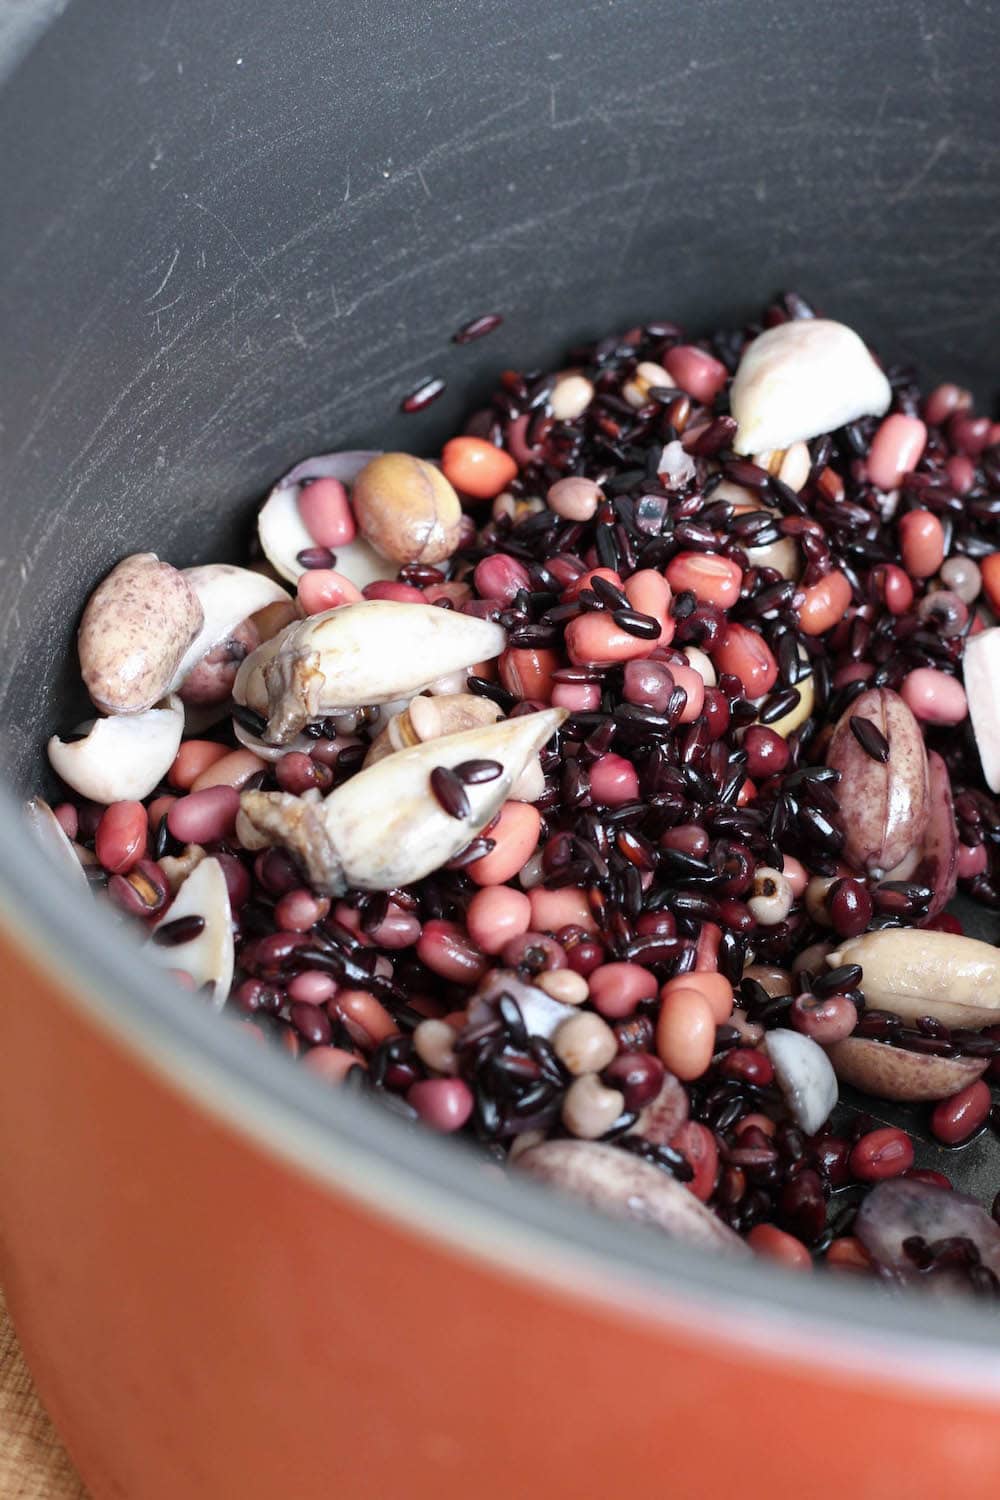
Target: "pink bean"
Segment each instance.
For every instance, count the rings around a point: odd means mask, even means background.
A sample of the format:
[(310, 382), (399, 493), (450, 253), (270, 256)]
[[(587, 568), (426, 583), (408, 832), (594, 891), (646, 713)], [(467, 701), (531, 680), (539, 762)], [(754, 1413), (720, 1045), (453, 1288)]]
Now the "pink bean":
[(597, 924), (585, 893), (575, 886), (552, 891), (538, 885), (530, 891), (530, 927), (538, 931), (558, 933), (565, 927), (575, 926), (591, 932), (596, 930)]
[(959, 842), (958, 849), (957, 874), (960, 879), (969, 879), (979, 875), (985, 873), (988, 867), (988, 856), (985, 844), (969, 846)]
[(357, 527), (345, 486), (336, 478), (326, 477), (312, 481), (300, 490), (297, 503), (303, 525), (317, 545), (332, 549), (349, 544), (356, 536)]
[(289, 998), (299, 1003), (318, 1005), (324, 1004), (336, 995), (337, 985), (332, 976), (317, 970), (304, 970), (288, 981), (287, 990)]
[(793, 896), (797, 901), (804, 892), (809, 878), (808, 873), (800, 861), (792, 855), (784, 854), (783, 872), (791, 887)]
[(240, 794), (234, 789), (223, 785), (191, 793), (176, 800), (167, 812), (167, 825), (169, 833), (182, 844), (192, 843), (203, 844), (221, 841), (232, 833), (240, 804)]
[(363, 597), (362, 593), (350, 579), (332, 569), (309, 569), (298, 579), (298, 600), (306, 615), (318, 614), (345, 604), (359, 602)]
[(426, 602), (422, 590), (411, 585), (391, 580), (375, 580), (365, 586), (362, 592), (364, 598), (372, 600), (387, 600), (395, 602), (422, 604)]
[(856, 681), (866, 681), (874, 675), (875, 669), (873, 663), (859, 662), (857, 663), (850, 663), (837, 669), (833, 676), (833, 688), (838, 689)]
[(882, 590), (886, 606), (890, 613), (897, 616), (906, 613), (913, 603), (914, 591), (912, 582), (907, 573), (893, 563), (885, 567)]
[(127, 873), (146, 854), (149, 826), (145, 807), (139, 801), (119, 801), (109, 805), (101, 816), (95, 835), (95, 851), (98, 859), (105, 870), (113, 874)]
[(704, 680), (698, 672), (689, 665), (671, 661), (668, 667), (674, 679), (675, 687), (683, 689), (686, 694), (686, 704), (680, 716), (680, 723), (691, 723), (700, 717), (704, 706), (705, 692)]
[(882, 421), (872, 441), (867, 461), (868, 476), (871, 482), (881, 489), (887, 491), (897, 488), (904, 477), (915, 469), (925, 449), (927, 438), (927, 428), (919, 418), (894, 412)]
[(957, 412), (948, 422), (948, 435), (952, 444), (960, 453), (975, 458), (990, 445), (992, 424), (988, 417), (975, 417)]
[(667, 580), (674, 592), (692, 591), (700, 602), (712, 604), (726, 610), (737, 602), (742, 584), (742, 571), (734, 561), (720, 555), (694, 552), (682, 552), (675, 556), (668, 565), (666, 571)]
[(661, 646), (668, 644), (674, 635), (675, 623), (669, 613), (672, 597), (671, 585), (662, 574), (652, 569), (641, 569), (633, 574), (625, 581), (624, 591), (632, 608), (655, 619), (660, 623), (661, 631), (657, 644)]
[(406, 1095), (407, 1102), (415, 1109), (423, 1122), (430, 1127), (442, 1133), (450, 1133), (461, 1129), (470, 1117), (474, 1103), (473, 1094), (464, 1080), (457, 1078), (422, 1079), (411, 1086)]
[(317, 896), (307, 888), (300, 888), (288, 892), (277, 902), (274, 912), (275, 920), (280, 929), (298, 932), (306, 932), (327, 915), (330, 908), (330, 902), (328, 898)]
[(450, 982), (468, 985), (475, 984), (487, 970), (486, 958), (474, 945), (465, 929), (455, 923), (439, 919), (431, 919), (425, 923), (416, 947), (417, 957), (432, 971)]
[(267, 762), (247, 749), (238, 749), (221, 757), (199, 774), (189, 790), (198, 791), (217, 785), (223, 785), (240, 789), (253, 777), (267, 768)]
[(498, 553), (484, 558), (476, 566), (473, 577), (476, 590), (484, 599), (497, 599), (509, 605), (520, 590), (531, 588), (530, 575), (522, 563), (507, 555)]
[(902, 555), (907, 572), (913, 577), (921, 579), (931, 577), (940, 567), (944, 557), (945, 544), (942, 523), (934, 513), (924, 509), (916, 509), (905, 513), (900, 519), (898, 528)]
[(775, 658), (763, 636), (741, 624), (730, 621), (724, 628), (713, 650), (713, 660), (718, 671), (731, 673), (741, 680), (748, 697), (755, 698), (771, 691), (777, 679), (778, 669)]
[(963, 495), (973, 488), (975, 481), (975, 467), (971, 459), (965, 455), (953, 455), (947, 459), (945, 466), (949, 481), (959, 495)]
[(565, 630), (565, 642), (570, 661), (577, 665), (585, 663), (613, 664), (650, 655), (662, 641), (658, 638), (650, 640), (637, 637), (616, 624), (609, 611), (595, 611), (586, 613), (570, 621)]
[(965, 691), (960, 682), (949, 674), (930, 668), (916, 668), (903, 679), (900, 691), (902, 697), (917, 719), (927, 723), (955, 726), (965, 720), (968, 710)]
[(595, 1008), (606, 1018), (619, 1019), (632, 1015), (640, 1001), (656, 998), (658, 986), (655, 976), (648, 970), (637, 964), (626, 962), (613, 962), (596, 967), (589, 976), (590, 998)]
[(225, 757), (228, 753), (227, 747), (214, 741), (199, 739), (190, 739), (182, 743), (167, 774), (168, 783), (180, 790), (190, 790), (202, 774), (217, 761)]
[(956, 412), (969, 409), (972, 404), (971, 393), (952, 383), (945, 383), (934, 388), (924, 402), (924, 418), (933, 425), (941, 425)]
[(589, 769), (591, 793), (595, 803), (606, 806), (618, 806), (637, 800), (639, 792), (638, 775), (632, 763), (623, 757), (613, 753), (607, 753), (594, 760)]
[(594, 481), (574, 476), (556, 481), (548, 490), (546, 500), (548, 507), (560, 517), (579, 523), (591, 521), (604, 497), (600, 488)]
[[(608, 568), (600, 567), (594, 567), (583, 571), (573, 576), (565, 586), (561, 597), (561, 602), (573, 602), (581, 589), (591, 589), (593, 578), (598, 577), (604, 579), (615, 587), (620, 589), (624, 586), (618, 573)], [(550, 559), (547, 565), (551, 571), (553, 559)]]
[(79, 816), (78, 811), (74, 804), (68, 802), (64, 802), (55, 805), (52, 810), (55, 817), (63, 831), (70, 840), (76, 840), (79, 830)]
[(327, 1082), (338, 1085), (354, 1065), (366, 1066), (363, 1059), (343, 1049), (332, 1047), (315, 1047), (308, 1051), (302, 1061), (302, 1067)]
[(482, 886), (502, 885), (517, 875), (536, 848), (541, 826), (541, 815), (533, 805), (509, 799), (504, 805), (497, 821), (489, 831), (488, 836), (495, 841), (495, 848), (466, 867), (466, 872), (475, 884)]
[(528, 931), (533, 921), (533, 906), (527, 894), (503, 885), (490, 885), (480, 890), (473, 897), (466, 911), (466, 925), (471, 939), (482, 952), (492, 955), (498, 953), (509, 940)]
[(601, 696), (600, 687), (595, 683), (569, 683), (555, 682), (552, 688), (551, 705), (566, 708), (572, 713), (596, 710), (600, 706)]
[(472, 600), (472, 592), (469, 584), (458, 581), (447, 581), (426, 586), (423, 591), (424, 603), (435, 604), (443, 600), (448, 600), (454, 608), (460, 610), (463, 605)]
[(705, 351), (690, 345), (679, 345), (667, 351), (663, 361), (665, 367), (679, 388), (704, 405), (711, 404), (728, 379), (728, 372), (723, 364)]
[(421, 924), (416, 915), (390, 902), (385, 917), (371, 932), (372, 941), (380, 946), (392, 950), (402, 949), (414, 945), (420, 936)]

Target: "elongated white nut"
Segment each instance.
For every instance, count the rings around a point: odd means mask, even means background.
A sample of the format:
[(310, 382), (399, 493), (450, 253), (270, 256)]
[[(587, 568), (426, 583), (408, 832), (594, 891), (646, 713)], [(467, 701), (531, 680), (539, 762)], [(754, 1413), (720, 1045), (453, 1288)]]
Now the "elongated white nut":
[(804, 319), (787, 322), (764, 332), (747, 345), (734, 378), (730, 395), (731, 412), (739, 427), (733, 444), (738, 453), (748, 454), (767, 449), (784, 448), (838, 428), (865, 415), (883, 415), (891, 402), (890, 384), (858, 335), (845, 325), (828, 320)]
[(383, 601), (368, 601), (344, 606), (299, 621), (252, 653), (242, 664), (233, 687), (236, 700), (269, 718), (264, 738), (273, 743), (284, 743), (311, 721), (360, 704), (377, 704), (416, 692), (442, 673), (495, 657), (504, 649), (507, 634), (499, 624), (431, 606)]
[(257, 611), (277, 602), (292, 602), (287, 590), (263, 574), (228, 564), (209, 564), (185, 569), (182, 575), (194, 593), (202, 609), (203, 619), (202, 626), (182, 657), (171, 680), (170, 691), (175, 691), (210, 651)]
[(663, 1170), (613, 1146), (595, 1142), (561, 1140), (547, 1141), (518, 1155), (517, 1166), (534, 1177), (604, 1213), (642, 1224), (680, 1241), (737, 1255), (751, 1254), (746, 1244), (689, 1190)]
[(945, 932), (911, 928), (879, 930), (846, 941), (826, 957), (829, 967), (859, 963), (863, 971), (861, 983), (868, 1005), (893, 1012), (909, 1022), (927, 1014), (950, 1026), (978, 1028), (1000, 1020), (1000, 951), (989, 943)]
[(47, 747), (50, 764), (59, 776), (80, 795), (104, 804), (120, 800), (139, 800), (148, 795), (164, 777), (178, 751), (184, 726), (183, 707), (174, 695), (163, 703), (140, 714), (117, 715), (97, 720), (86, 726), (85, 738), (67, 742), (53, 735)]
[(151, 553), (141, 553), (124, 558), (93, 592), (85, 608), (77, 636), (82, 677), (95, 706), (109, 714), (142, 713), (171, 691), (176, 670), (204, 622), (202, 607), (186, 576)]
[(1000, 683), (1000, 627), (991, 627), (967, 638), (963, 658), (963, 675), (969, 713), (985, 780), (992, 791), (1000, 792), (1000, 695), (997, 688)]
[(82, 887), (89, 888), (86, 875), (73, 845), (47, 802), (39, 797), (33, 797), (25, 803), (25, 814), (30, 827), (47, 854), (69, 878)]
[[(242, 794), (236, 831), (248, 849), (278, 844), (291, 850), (302, 862), (314, 887), (328, 894), (342, 894), (348, 887), (388, 890), (422, 878), (451, 860), (498, 812), (528, 759), (543, 746), (566, 717), (564, 709), (549, 709), (444, 738), (390, 755), (356, 775), (325, 799), (256, 791)], [(430, 776), (435, 767), (453, 768), (471, 759), (494, 759), (503, 769), (495, 780), (467, 786), (468, 816), (454, 817), (444, 811), (431, 790)]]
[[(153, 929), (153, 934), (143, 950), (148, 958), (160, 967), (180, 970), (190, 975), (196, 989), (211, 985), (210, 998), (215, 1008), (221, 1009), (230, 990), (234, 968), (234, 947), (231, 910), (226, 880), (218, 860), (209, 856), (201, 860), (182, 883), (167, 911)], [(157, 929), (184, 917), (202, 917), (204, 925), (199, 934), (184, 942), (161, 946), (154, 940)]]
[(949, 1058), (916, 1053), (869, 1038), (849, 1037), (826, 1048), (839, 1080), (883, 1100), (912, 1102), (938, 1100), (951, 1097), (983, 1074), (990, 1060), (967, 1057)]
[[(318, 455), (300, 462), (276, 483), (258, 514), (258, 535), (262, 551), (279, 576), (294, 584), (306, 569), (297, 561), (299, 553), (316, 547), (317, 543), (305, 527), (298, 509), (298, 496), (304, 485), (317, 478), (336, 478), (349, 487), (366, 464), (377, 455), (375, 451), (348, 451), (341, 453)], [(367, 544), (354, 542), (336, 550), (337, 570), (345, 574), (360, 588), (376, 578), (395, 578), (395, 568), (386, 572), (384, 563)], [(358, 547), (358, 556), (370, 552), (375, 571), (361, 582), (344, 566), (348, 551)]]
[(766, 1033), (765, 1046), (775, 1070), (777, 1080), (791, 1112), (800, 1128), (809, 1135), (818, 1131), (830, 1115), (838, 1099), (837, 1079), (832, 1064), (823, 1049), (810, 1038), (789, 1029), (779, 1028)]

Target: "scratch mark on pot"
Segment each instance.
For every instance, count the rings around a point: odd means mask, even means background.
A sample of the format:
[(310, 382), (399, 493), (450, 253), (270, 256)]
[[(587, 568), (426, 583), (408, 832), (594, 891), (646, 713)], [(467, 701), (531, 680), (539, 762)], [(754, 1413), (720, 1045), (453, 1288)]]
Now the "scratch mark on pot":
[(144, 300), (148, 302), (154, 301), (163, 291), (167, 285), (171, 277), (179, 259), (180, 253), (180, 247), (176, 247), (169, 265), (163, 278), (156, 290), (151, 295)]
[(415, 170), (426, 195), (428, 199), (432, 199), (432, 194), (425, 178), (421, 166), (417, 165)]

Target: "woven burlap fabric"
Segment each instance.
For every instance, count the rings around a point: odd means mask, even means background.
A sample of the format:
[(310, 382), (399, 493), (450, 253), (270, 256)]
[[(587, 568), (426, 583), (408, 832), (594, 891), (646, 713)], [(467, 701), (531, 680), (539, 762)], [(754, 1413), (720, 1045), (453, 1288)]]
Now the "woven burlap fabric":
[(39, 1400), (21, 1353), (0, 1292), (0, 1500), (86, 1500), (87, 1494), (76, 1474)]

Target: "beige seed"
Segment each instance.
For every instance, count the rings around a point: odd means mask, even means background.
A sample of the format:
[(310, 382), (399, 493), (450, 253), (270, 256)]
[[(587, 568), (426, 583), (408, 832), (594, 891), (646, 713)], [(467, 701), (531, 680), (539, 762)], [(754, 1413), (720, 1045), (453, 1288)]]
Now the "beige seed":
[(429, 1069), (440, 1074), (453, 1075), (457, 1072), (457, 1060), (454, 1048), (457, 1032), (452, 1026), (440, 1019), (426, 1019), (418, 1024), (413, 1033), (414, 1046), (419, 1058)]
[(610, 1063), (618, 1051), (617, 1040), (613, 1031), (601, 1017), (590, 1011), (582, 1011), (562, 1022), (553, 1036), (552, 1045), (557, 1055), (572, 1074), (579, 1075), (598, 1073)]
[(572, 1135), (585, 1140), (596, 1140), (608, 1131), (624, 1110), (624, 1096), (620, 1091), (606, 1088), (595, 1074), (587, 1074), (574, 1080), (564, 1096), (561, 1113), (562, 1123)]
[(585, 978), (571, 969), (557, 969), (543, 972), (535, 979), (535, 984), (552, 998), (565, 1004), (580, 1005), (589, 997), (589, 986)]
[(572, 421), (581, 416), (589, 405), (594, 395), (594, 388), (590, 381), (580, 374), (571, 373), (564, 375), (557, 380), (550, 397), (550, 404), (553, 416), (559, 421)]
[(772, 926), (783, 922), (788, 915), (794, 900), (791, 885), (783, 873), (774, 868), (762, 866), (757, 869), (747, 904), (753, 916), (761, 926)]
[(832, 923), (826, 905), (826, 897), (838, 878), (834, 877), (813, 876), (808, 882), (804, 895), (804, 901), (807, 911), (814, 922), (821, 926), (830, 927)]

